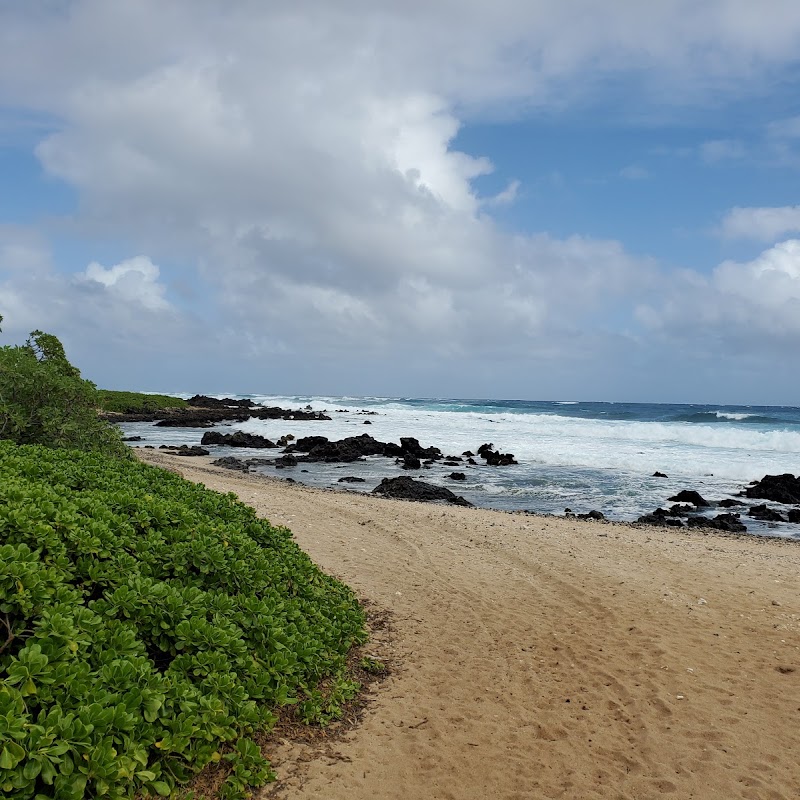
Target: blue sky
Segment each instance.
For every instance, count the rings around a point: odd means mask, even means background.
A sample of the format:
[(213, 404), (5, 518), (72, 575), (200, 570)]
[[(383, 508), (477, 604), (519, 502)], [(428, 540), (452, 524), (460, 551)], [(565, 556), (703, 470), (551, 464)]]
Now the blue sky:
[(347, 394), (800, 404), (800, 4), (773, 0), (768, 14), (741, 0), (655, 0), (647, 4), (577, 0), (427, 2), (266, 4), (259, 1), (0, 2), (0, 304), (4, 343), (20, 342), (33, 327), (57, 333), (84, 375), (103, 387), (171, 391)]

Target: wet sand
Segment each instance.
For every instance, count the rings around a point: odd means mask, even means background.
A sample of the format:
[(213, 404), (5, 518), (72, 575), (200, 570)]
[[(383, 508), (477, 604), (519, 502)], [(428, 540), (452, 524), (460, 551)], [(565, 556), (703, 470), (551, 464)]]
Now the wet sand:
[(326, 798), (330, 800), (534, 798), (674, 798), (798, 799), (800, 792), (800, 547), (797, 542), (536, 516), (388, 500), (354, 493), (326, 491), (212, 467), (209, 458), (179, 457), (142, 449), (139, 456), (220, 491), (233, 492), (274, 524), (285, 525), (314, 560), (390, 616), (392, 636), (380, 646), (394, 666), (391, 676), (378, 685), (360, 724), (323, 749), (286, 741), (271, 753), (280, 781), (263, 792), (281, 798)]

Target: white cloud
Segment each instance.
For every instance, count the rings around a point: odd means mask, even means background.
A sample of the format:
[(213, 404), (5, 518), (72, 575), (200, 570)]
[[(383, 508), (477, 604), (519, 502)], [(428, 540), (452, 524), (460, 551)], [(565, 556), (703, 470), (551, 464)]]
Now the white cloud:
[(505, 189), (495, 195), (483, 200), (483, 204), (490, 206), (499, 206), (512, 205), (517, 199), (521, 183), (519, 180), (512, 180)]
[[(188, 263), (204, 297), (202, 310), (253, 353), (293, 352), (358, 359), (359, 346), (401, 365), (408, 351), (430, 346), (472, 357), (539, 351), (569, 357), (572, 337), (601, 342), (606, 307), (622, 318), (661, 281), (651, 260), (632, 257), (619, 242), (506, 233), (491, 220), (492, 208), (515, 201), (520, 187), (515, 180), (494, 197), (480, 198), (474, 180), (493, 169), (487, 159), (459, 152), (453, 144), (463, 121), (595, 102), (609, 77), (641, 87), (631, 91), (630, 107), (637, 110), (653, 96), (678, 104), (756, 91), (766, 78), (795, 60), (800, 44), (800, 3), (776, 0), (771, 12), (733, 0), (595, 3), (588, 0), (517, 0), (378, 4), (357, 0), (278, 5), (248, 0), (233, 4), (216, 0), (108, 2), (74, 0), (55, 15), (48, 4), (23, 4), (0, 11), (0, 101), (59, 120), (36, 151), (46, 172), (78, 189), (81, 205), (73, 225), (85, 236), (129, 242), (124, 252), (149, 253), (108, 267), (91, 264), (81, 277), (50, 275), (36, 287), (17, 275), (7, 287), (51, 319), (76, 330), (116, 331), (103, 340), (111, 346), (145, 326), (144, 338), (185, 337), (197, 330), (170, 305), (158, 264)], [(708, 157), (735, 154), (737, 143), (711, 142)], [(620, 173), (631, 180), (647, 174), (632, 164)]]
[(665, 294), (660, 307), (642, 306), (639, 310), (639, 319), (648, 326), (678, 338), (693, 338), (704, 346), (721, 342), (734, 343), (746, 349), (764, 349), (768, 344), (787, 345), (796, 353), (800, 334), (800, 240), (790, 239), (765, 250), (753, 261), (742, 263), (727, 261), (719, 265), (707, 279), (693, 272), (684, 273)]
[(90, 263), (84, 273), (78, 276), (78, 280), (103, 285), (109, 294), (127, 303), (137, 303), (149, 311), (168, 311), (171, 307), (165, 296), (167, 288), (158, 281), (160, 270), (147, 256), (137, 256), (106, 269), (97, 262)]
[(736, 207), (730, 210), (724, 217), (719, 227), (720, 236), (730, 239), (749, 239), (767, 242), (774, 242), (787, 234), (800, 233), (800, 206), (781, 207)]

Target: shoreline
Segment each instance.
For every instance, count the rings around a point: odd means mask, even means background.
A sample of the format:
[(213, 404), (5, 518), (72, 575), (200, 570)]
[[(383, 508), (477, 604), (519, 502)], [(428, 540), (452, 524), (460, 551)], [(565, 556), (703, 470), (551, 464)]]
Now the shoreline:
[(632, 525), (400, 501), (345, 491), (315, 489), (271, 477), (235, 473), (210, 466), (210, 458), (193, 459), (137, 449), (142, 461), (165, 467), (218, 491), (232, 491), (274, 524), (290, 527), (298, 544), (321, 566), (392, 616), (395, 656), (399, 667), (378, 688), (359, 726), (332, 745), (334, 754), (306, 760), (302, 744), (285, 742), (274, 755), (280, 783), (265, 790), (275, 797), (386, 798), (580, 797), (593, 798), (792, 798), (800, 796), (800, 769), (795, 758), (800, 744), (800, 601), (796, 591), (800, 552), (785, 539), (697, 530), (651, 529)]

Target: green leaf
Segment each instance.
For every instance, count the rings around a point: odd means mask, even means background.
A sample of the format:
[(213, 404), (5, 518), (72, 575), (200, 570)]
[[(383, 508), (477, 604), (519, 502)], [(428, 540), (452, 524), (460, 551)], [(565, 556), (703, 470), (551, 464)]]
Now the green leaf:
[(171, 789), (167, 783), (163, 781), (154, 781), (149, 784), (160, 796), (168, 797), (171, 793)]
[(7, 770), (11, 770), (26, 757), (26, 750), (15, 742), (6, 741), (0, 754), (0, 768)]

